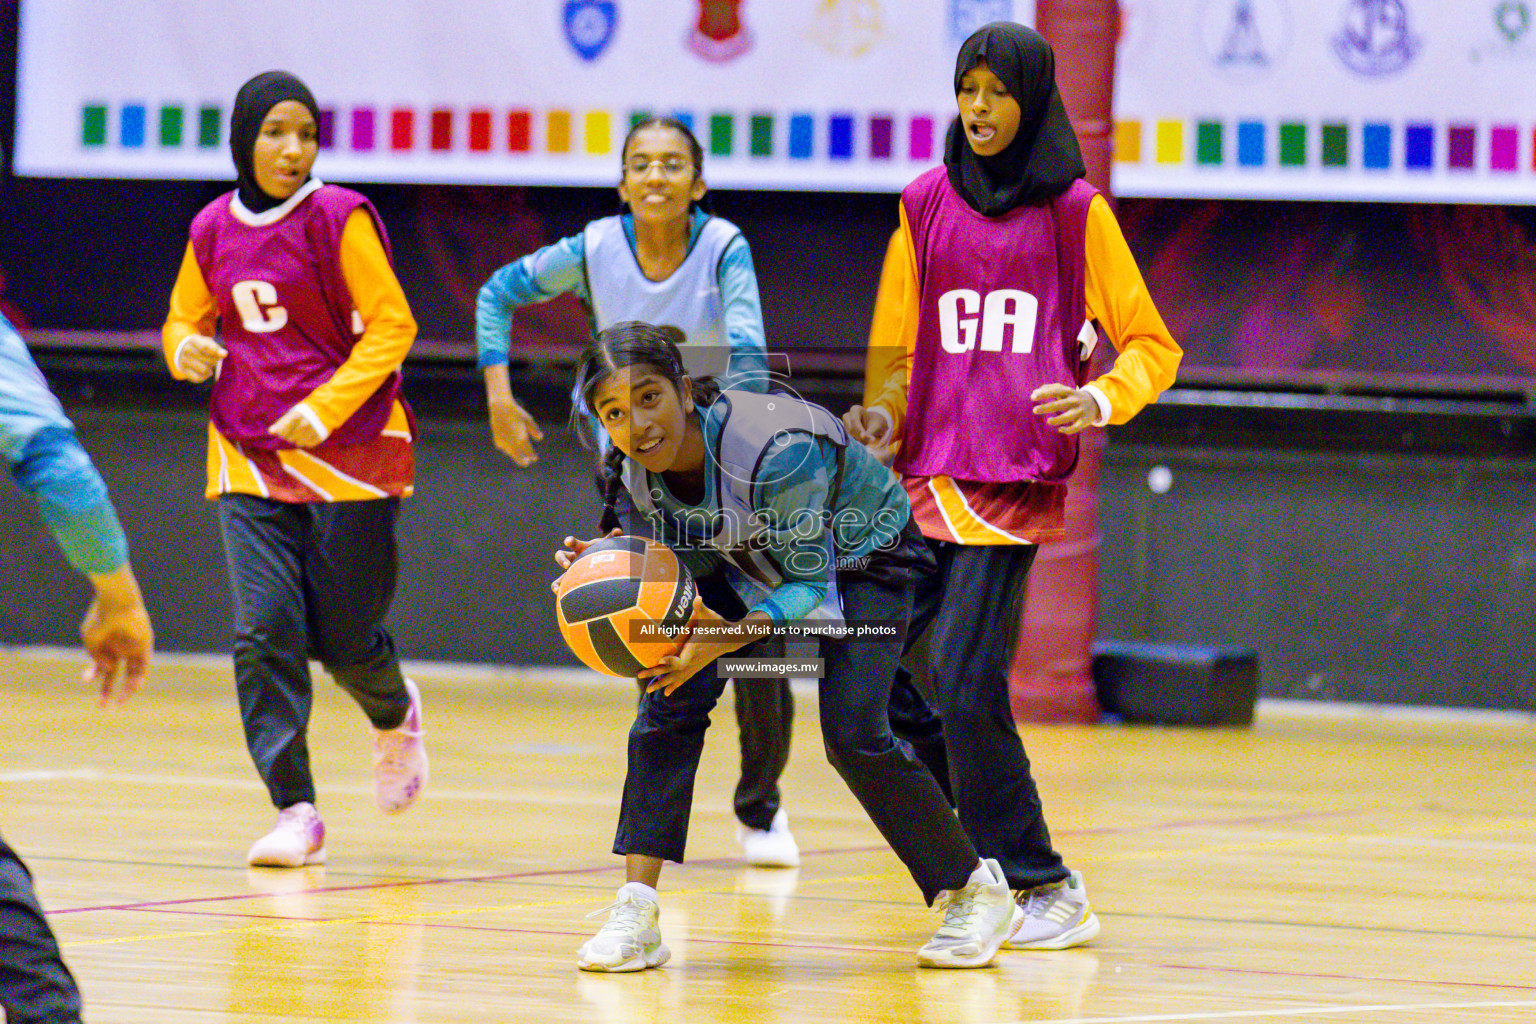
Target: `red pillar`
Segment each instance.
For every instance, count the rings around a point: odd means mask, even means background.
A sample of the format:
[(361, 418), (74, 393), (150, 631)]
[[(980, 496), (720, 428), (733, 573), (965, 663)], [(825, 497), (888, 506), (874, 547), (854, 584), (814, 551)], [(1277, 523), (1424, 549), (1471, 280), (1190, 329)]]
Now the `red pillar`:
[[(1098, 593), (1097, 556), (1100, 542), (1097, 491), (1104, 432), (1093, 430), (1083, 433), (1078, 467), (1069, 481), (1064, 540), (1042, 545), (1029, 576), (1025, 607), (1011, 675), (1011, 701), (1016, 720), (1036, 722), (1092, 722), (1099, 716), (1090, 671), (1090, 648), (1095, 637)], [(1090, 182), (1108, 196), (1113, 138), (1112, 96), (1120, 15), (1118, 0), (1037, 0), (1036, 27), (1055, 49), (1057, 81), (1078, 136)]]

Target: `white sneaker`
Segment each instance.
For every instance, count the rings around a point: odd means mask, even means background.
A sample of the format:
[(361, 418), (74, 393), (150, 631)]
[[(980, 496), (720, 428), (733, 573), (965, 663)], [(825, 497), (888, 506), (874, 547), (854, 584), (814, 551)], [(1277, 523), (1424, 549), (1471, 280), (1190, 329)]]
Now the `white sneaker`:
[(300, 802), (282, 810), (273, 829), (254, 843), (248, 853), (248, 865), (292, 868), (325, 863), (326, 857), (324, 842), (325, 828), (316, 808), (310, 802)]
[(1089, 903), (1082, 874), (1074, 869), (1066, 881), (1019, 892), (1016, 901), (1023, 911), (1024, 921), (1004, 945), (1009, 949), (1056, 950), (1070, 948), (1090, 941), (1100, 933), (1100, 925)]
[(632, 972), (661, 966), (670, 959), (670, 950), (662, 941), (658, 926), (659, 908), (654, 889), (641, 883), (627, 883), (619, 889), (614, 903), (587, 916), (592, 917), (607, 911), (610, 916), (598, 933), (580, 947), (576, 963), (581, 970), (601, 972)]
[(944, 920), (932, 938), (917, 952), (920, 966), (938, 968), (975, 968), (990, 965), (1003, 941), (1013, 932), (1022, 915), (1000, 866), (995, 859), (981, 861), (962, 890), (942, 892), (940, 905), (945, 913)]
[(797, 842), (789, 829), (785, 809), (779, 808), (768, 830), (754, 829), (738, 822), (737, 839), (743, 850), (743, 858), (750, 866), (791, 868), (799, 866), (800, 858)]
[(392, 814), (401, 812), (411, 807), (428, 783), (429, 769), (421, 725), (421, 698), (416, 684), (407, 678), (404, 682), (410, 698), (410, 709), (400, 726), (388, 731), (374, 730), (373, 749), (373, 769), (376, 803), (381, 811)]

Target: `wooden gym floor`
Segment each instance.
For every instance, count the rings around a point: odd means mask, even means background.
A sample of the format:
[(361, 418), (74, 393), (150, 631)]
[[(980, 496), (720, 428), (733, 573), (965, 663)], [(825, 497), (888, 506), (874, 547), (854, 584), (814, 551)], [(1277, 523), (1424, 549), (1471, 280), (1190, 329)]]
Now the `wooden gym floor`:
[(1059, 848), (1086, 876), (1104, 931), (1091, 947), (1054, 954), (1003, 953), (990, 971), (917, 970), (912, 954), (938, 922), (822, 757), (811, 695), (802, 697), (785, 801), (805, 858), (798, 871), (750, 870), (737, 862), (729, 800), (736, 760), (734, 716), (718, 714), (700, 779), (688, 864), (663, 875), (663, 931), (675, 957), (665, 968), (634, 976), (580, 974), (572, 956), (623, 875), (610, 853), (633, 690), (624, 684), (419, 666), (434, 775), (424, 803), (396, 820), (372, 810), (365, 719), (322, 675), (311, 739), (329, 837), (330, 865), (293, 872), (247, 870), (242, 854), (273, 817), (244, 754), (227, 665), (215, 659), (162, 658), (151, 687), (127, 708), (98, 713), (76, 682), (77, 655), (0, 650), (0, 686), (6, 697), (0, 770), (0, 831), (27, 858), (95, 1024), (522, 1021), (647, 1022), (1381, 1021), (1385, 1024), (1536, 1021), (1536, 721), (1323, 715), (1267, 706), (1251, 732), (1033, 726), (1024, 730)]

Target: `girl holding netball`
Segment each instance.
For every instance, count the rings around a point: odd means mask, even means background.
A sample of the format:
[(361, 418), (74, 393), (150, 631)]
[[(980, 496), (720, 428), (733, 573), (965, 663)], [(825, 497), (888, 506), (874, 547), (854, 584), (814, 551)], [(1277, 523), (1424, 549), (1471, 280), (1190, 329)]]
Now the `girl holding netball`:
[[(886, 627), (881, 638), (822, 639), (821, 721), (828, 757), (912, 875), (927, 902), (944, 896), (947, 916), (918, 956), (922, 965), (938, 967), (985, 967), (1022, 917), (997, 863), (980, 859), (931, 774), (911, 749), (891, 734), (887, 704), (905, 635), (915, 577), (931, 568), (931, 555), (910, 519), (909, 503), (897, 480), (825, 410), (787, 395), (718, 389), (713, 380), (688, 376), (674, 329), (625, 321), (600, 332), (579, 365), (578, 392), (611, 439), (604, 460), (605, 521), (670, 545), (694, 574), (699, 590), (690, 638), (678, 653), (641, 674), (647, 684), (629, 737), (629, 760), (614, 851), (625, 856), (627, 876), (606, 924), (577, 954), (582, 970), (631, 972), (661, 965), (671, 956), (660, 935), (657, 885), (664, 860), (683, 859), (693, 786), (709, 715), (724, 686), (716, 660), (819, 608), (835, 583), (838, 619)], [(555, 559), (564, 569), (590, 544), (569, 537)]]
[[(767, 386), (767, 361), (758, 287), (747, 242), (736, 225), (704, 211), (703, 150), (689, 129), (674, 118), (653, 117), (635, 123), (622, 145), (619, 193), (625, 212), (588, 223), (582, 231), (500, 268), (480, 290), (477, 308), (478, 362), (484, 374), (493, 438), (497, 447), (523, 467), (537, 461), (533, 443), (543, 437), (534, 419), (511, 395), (507, 366), (511, 320), (514, 310), (570, 291), (585, 304), (596, 332), (624, 319), (671, 325), (682, 333), (681, 351), (690, 374), (726, 376), (734, 386), (762, 392)], [(735, 685), (735, 705), (741, 740), (742, 769), (734, 800), (740, 842), (747, 862), (758, 866), (795, 866), (799, 856), (777, 786), (789, 754), (794, 700), (787, 680), (749, 680)]]
[(412, 492), (414, 419), (401, 394), (399, 367), (414, 339), (415, 323), (391, 266), (387, 239), (374, 208), (362, 195), (311, 177), (317, 151), (319, 110), (307, 86), (287, 72), (269, 72), (248, 81), (238, 92), (231, 118), (231, 146), (238, 175), (237, 189), (213, 201), (194, 218), (163, 333), (165, 355), (174, 377), (198, 383), (211, 378), (207, 497), (216, 500), (235, 606), (235, 671), (242, 720), (251, 756), (279, 813), (275, 827), (250, 847), (250, 864), (291, 867), (324, 862), (324, 826), (317, 812), (306, 739), (312, 697), (308, 658), (314, 655), (372, 722), (375, 801), (387, 814), (405, 810), (418, 798), (428, 778), (419, 691), (401, 672), (391, 637), (381, 624), (394, 594), (397, 570), (394, 530), (400, 498)]
[[(1077, 432), (1129, 419), (1171, 383), (1182, 354), (1157, 313), (1106, 200), (1083, 180), (1084, 164), (1055, 84), (1053, 51), (1041, 36), (1022, 25), (994, 22), (978, 30), (960, 48), (954, 79), (960, 117), (949, 128), (944, 165), (919, 177), (901, 194), (899, 229), (889, 251), (872, 335), (867, 402), (843, 417), (852, 435), (881, 449), (901, 445), (894, 461), (939, 571), (918, 583), (911, 637), (931, 628), (931, 675), (946, 733), (952, 786), (960, 819), (982, 855), (999, 861), (1026, 917), (1009, 947), (1059, 949), (1089, 941), (1099, 930), (1080, 874), (1066, 868), (1051, 842), (1039, 796), (1009, 708), (1008, 673), (1026, 577), (1039, 541), (1061, 536), (1067, 478), (1077, 461)], [(1088, 382), (1088, 360), (1097, 337), (1096, 323), (1120, 352), (1110, 372)]]

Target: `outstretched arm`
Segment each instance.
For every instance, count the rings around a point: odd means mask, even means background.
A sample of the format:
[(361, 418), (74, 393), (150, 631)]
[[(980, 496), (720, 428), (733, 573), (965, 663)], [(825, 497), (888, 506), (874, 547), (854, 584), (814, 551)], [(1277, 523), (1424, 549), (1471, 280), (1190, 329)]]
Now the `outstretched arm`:
[(579, 234), (540, 249), (497, 270), (478, 292), (476, 312), (477, 363), (483, 374), (494, 446), (524, 468), (538, 461), (533, 442), (544, 439), (535, 419), (512, 395), (507, 368), (513, 312), (519, 307), (545, 302), (564, 292), (583, 293), (584, 236)]
[(129, 560), (126, 540), (102, 479), (69, 427), (56, 425), (35, 433), (10, 469), (20, 487), (36, 496), (42, 517), (70, 564), (90, 580), (96, 592), (79, 629), (91, 661), (82, 677), (99, 688), (99, 702), (104, 706), (115, 697), (120, 704), (142, 687), (154, 646), (153, 630)]

